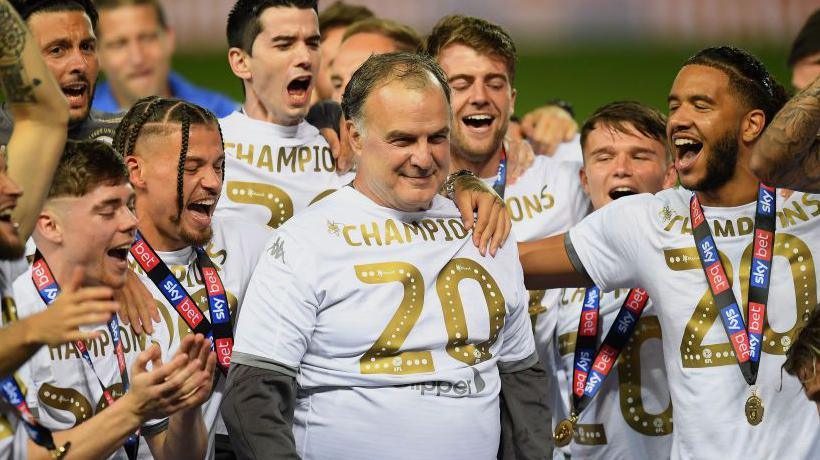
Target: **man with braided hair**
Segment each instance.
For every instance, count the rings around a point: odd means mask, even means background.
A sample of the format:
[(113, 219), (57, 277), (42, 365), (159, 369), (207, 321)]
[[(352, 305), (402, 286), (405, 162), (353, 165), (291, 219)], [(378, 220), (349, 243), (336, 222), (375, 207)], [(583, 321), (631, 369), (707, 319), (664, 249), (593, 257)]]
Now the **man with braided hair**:
[[(223, 185), (224, 155), (219, 125), (214, 115), (201, 107), (176, 99), (149, 97), (140, 100), (127, 112), (115, 134), (114, 147), (123, 154), (136, 197), (135, 208), (139, 220), (137, 241), (130, 252), (129, 264), (156, 299), (162, 321), (167, 324), (171, 337), (170, 354), (175, 351), (184, 337), (194, 332), (213, 334), (220, 366), (225, 372), (230, 357), (232, 324), (251, 274), (268, 236), (267, 227), (225, 216), (212, 216)], [(220, 424), (219, 413), (224, 379), (218, 376), (215, 391), (203, 407), (204, 421), (209, 433), (209, 458), (214, 456), (215, 435)], [(220, 445), (229, 448), (229, 440), (221, 438)]]

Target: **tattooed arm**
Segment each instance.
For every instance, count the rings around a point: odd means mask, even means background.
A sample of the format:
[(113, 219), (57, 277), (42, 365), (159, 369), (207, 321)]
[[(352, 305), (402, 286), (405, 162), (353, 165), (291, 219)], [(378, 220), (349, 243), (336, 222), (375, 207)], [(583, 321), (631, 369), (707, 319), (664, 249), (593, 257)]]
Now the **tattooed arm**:
[(816, 193), (820, 192), (820, 127), (820, 77), (812, 84), (789, 101), (777, 114), (753, 148), (751, 160), (751, 169), (760, 179), (773, 185), (797, 190)]
[(68, 103), (42, 58), (37, 46), (22, 20), (7, 0), (0, 0), (0, 85), (14, 120), (14, 127), (6, 151), (8, 158), (8, 175), (25, 191), (12, 215), (13, 219), (20, 225), (19, 232), (23, 241), (29, 237), (48, 191), (54, 171), (64, 148), (67, 133), (68, 115)]

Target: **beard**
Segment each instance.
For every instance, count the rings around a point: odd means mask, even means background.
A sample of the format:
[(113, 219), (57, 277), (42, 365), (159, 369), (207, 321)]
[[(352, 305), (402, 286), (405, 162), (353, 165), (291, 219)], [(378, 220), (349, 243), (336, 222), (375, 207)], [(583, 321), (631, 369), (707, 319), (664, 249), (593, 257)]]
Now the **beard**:
[(0, 260), (13, 260), (20, 259), (25, 254), (25, 245), (20, 241), (19, 237), (10, 238), (4, 233), (0, 231)]
[(213, 229), (209, 226), (206, 231), (198, 232), (192, 232), (187, 230), (184, 225), (182, 225), (180, 217), (178, 216), (171, 219), (172, 222), (178, 230), (180, 239), (188, 245), (199, 247), (204, 245), (211, 241), (213, 234)]
[(724, 185), (733, 177), (738, 159), (738, 134), (730, 131), (722, 137), (718, 139), (710, 149), (710, 155), (707, 159), (705, 176), (699, 181), (686, 187), (690, 190), (695, 191), (707, 191), (714, 190)]

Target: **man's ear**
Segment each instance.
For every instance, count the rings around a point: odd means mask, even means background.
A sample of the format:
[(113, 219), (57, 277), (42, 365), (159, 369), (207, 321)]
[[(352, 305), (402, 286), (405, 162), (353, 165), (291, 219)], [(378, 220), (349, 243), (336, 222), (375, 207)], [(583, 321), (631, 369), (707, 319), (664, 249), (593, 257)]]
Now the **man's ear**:
[(56, 211), (53, 207), (47, 204), (40, 213), (35, 223), (35, 228), (33, 234), (35, 240), (40, 239), (46, 240), (52, 244), (57, 245), (62, 244), (63, 240), (63, 230), (62, 221), (60, 217), (60, 213)]
[(235, 76), (244, 81), (250, 80), (251, 78), (250, 64), (249, 60), (250, 56), (242, 49), (235, 47), (231, 47), (228, 51), (228, 61), (231, 69)]
[(130, 155), (125, 158), (125, 164), (128, 171), (129, 181), (134, 188), (135, 189), (143, 189), (147, 186), (144, 178), (145, 172), (145, 166), (141, 158), (135, 155)]
[(664, 177), (663, 186), (664, 189), (671, 188), (676, 186), (678, 177), (677, 175), (677, 171), (675, 168), (674, 162), (671, 162), (668, 166)]
[(360, 158), (363, 149), (364, 133), (358, 129), (357, 124), (351, 120), (344, 119), (342, 129), (342, 139), (347, 138), (350, 146), (356, 159)]
[(761, 109), (755, 109), (746, 114), (741, 123), (741, 137), (744, 143), (751, 143), (756, 141), (761, 135), (765, 128), (766, 115)]

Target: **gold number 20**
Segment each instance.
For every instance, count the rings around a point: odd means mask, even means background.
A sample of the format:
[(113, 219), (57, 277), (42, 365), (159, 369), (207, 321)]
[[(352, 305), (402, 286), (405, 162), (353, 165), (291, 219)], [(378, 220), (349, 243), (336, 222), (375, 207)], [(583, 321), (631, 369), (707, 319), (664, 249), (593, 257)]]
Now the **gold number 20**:
[[(442, 308), (448, 340), (446, 350), (451, 357), (470, 365), (489, 359), (493, 356), (489, 350), (503, 328), (506, 311), (505, 300), (496, 282), (482, 266), (470, 259), (457, 258), (450, 261), (437, 275), (436, 288)], [(421, 272), (412, 264), (401, 262), (388, 262), (374, 264), (356, 265), (354, 269), (359, 280), (368, 284), (399, 282), (403, 285), (403, 296), (400, 305), (378, 338), (360, 360), (360, 371), (365, 374), (390, 374), (399, 375), (435, 371), (431, 350), (409, 351), (398, 351), (419, 319), (424, 304), (425, 284)], [(465, 313), (459, 289), (460, 282), (467, 279), (476, 281), (480, 286), (485, 299), (489, 317), (490, 331), (488, 340), (478, 343), (470, 343)]]

